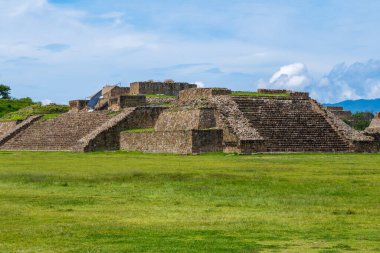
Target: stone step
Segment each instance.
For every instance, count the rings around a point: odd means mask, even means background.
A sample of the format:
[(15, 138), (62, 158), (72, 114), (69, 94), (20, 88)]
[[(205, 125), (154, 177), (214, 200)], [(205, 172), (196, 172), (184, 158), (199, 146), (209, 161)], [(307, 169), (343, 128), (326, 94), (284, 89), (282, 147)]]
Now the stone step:
[(69, 150), (77, 141), (97, 128), (112, 118), (110, 117), (107, 112), (81, 112), (77, 113), (66, 113), (59, 116), (57, 118), (44, 121), (40, 120), (11, 139), (2, 146), (1, 149), (6, 150), (22, 149), (31, 150)]

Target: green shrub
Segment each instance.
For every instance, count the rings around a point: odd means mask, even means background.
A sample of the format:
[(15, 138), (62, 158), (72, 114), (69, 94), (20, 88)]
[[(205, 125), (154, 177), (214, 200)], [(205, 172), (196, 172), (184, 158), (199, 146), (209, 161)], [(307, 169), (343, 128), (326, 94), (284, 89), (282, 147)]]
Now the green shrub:
[(1, 117), (11, 112), (13, 112), (25, 107), (30, 106), (36, 104), (29, 98), (23, 98), (19, 99), (0, 99), (0, 117)]
[(143, 132), (152, 132), (156, 130), (153, 128), (137, 128), (135, 129), (128, 129), (123, 132), (127, 132), (138, 133)]
[(6, 114), (0, 118), (1, 121), (19, 120), (23, 120), (33, 115), (43, 115), (45, 119), (49, 119), (54, 118), (63, 113), (67, 112), (69, 110), (69, 106), (63, 105), (52, 104), (44, 106), (38, 103), (35, 103), (35, 104), (28, 106), (16, 111), (10, 112)]

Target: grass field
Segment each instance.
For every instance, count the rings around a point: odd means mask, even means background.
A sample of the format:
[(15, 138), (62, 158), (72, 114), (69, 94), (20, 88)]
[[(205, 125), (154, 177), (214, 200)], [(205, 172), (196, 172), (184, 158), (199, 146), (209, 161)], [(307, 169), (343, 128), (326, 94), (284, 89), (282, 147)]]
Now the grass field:
[(160, 155), (118, 152), (92, 153), (85, 154), (54, 152), (0, 152), (0, 252), (326, 252), (380, 252), (380, 154), (311, 154), (257, 155), (246, 156), (215, 154), (192, 156)]

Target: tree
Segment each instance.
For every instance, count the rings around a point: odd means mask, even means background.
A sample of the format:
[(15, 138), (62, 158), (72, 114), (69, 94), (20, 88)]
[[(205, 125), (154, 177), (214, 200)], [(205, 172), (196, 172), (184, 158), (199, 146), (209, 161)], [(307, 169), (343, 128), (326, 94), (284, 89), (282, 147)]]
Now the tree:
[(0, 84), (0, 98), (4, 99), (8, 99), (10, 98), (10, 94), (11, 88), (9, 86), (2, 84)]

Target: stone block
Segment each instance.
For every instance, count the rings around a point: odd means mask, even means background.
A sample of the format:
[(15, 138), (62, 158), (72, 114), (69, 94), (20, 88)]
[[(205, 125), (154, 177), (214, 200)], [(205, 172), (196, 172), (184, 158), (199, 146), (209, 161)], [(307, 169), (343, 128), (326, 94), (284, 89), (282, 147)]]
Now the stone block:
[(170, 131), (138, 132), (123, 132), (120, 136), (120, 149), (130, 151), (139, 151), (155, 153), (166, 153), (195, 154), (209, 152), (219, 152), (223, 150), (222, 144), (223, 138), (222, 130), (218, 129), (210, 129), (208, 130), (188, 130)]

